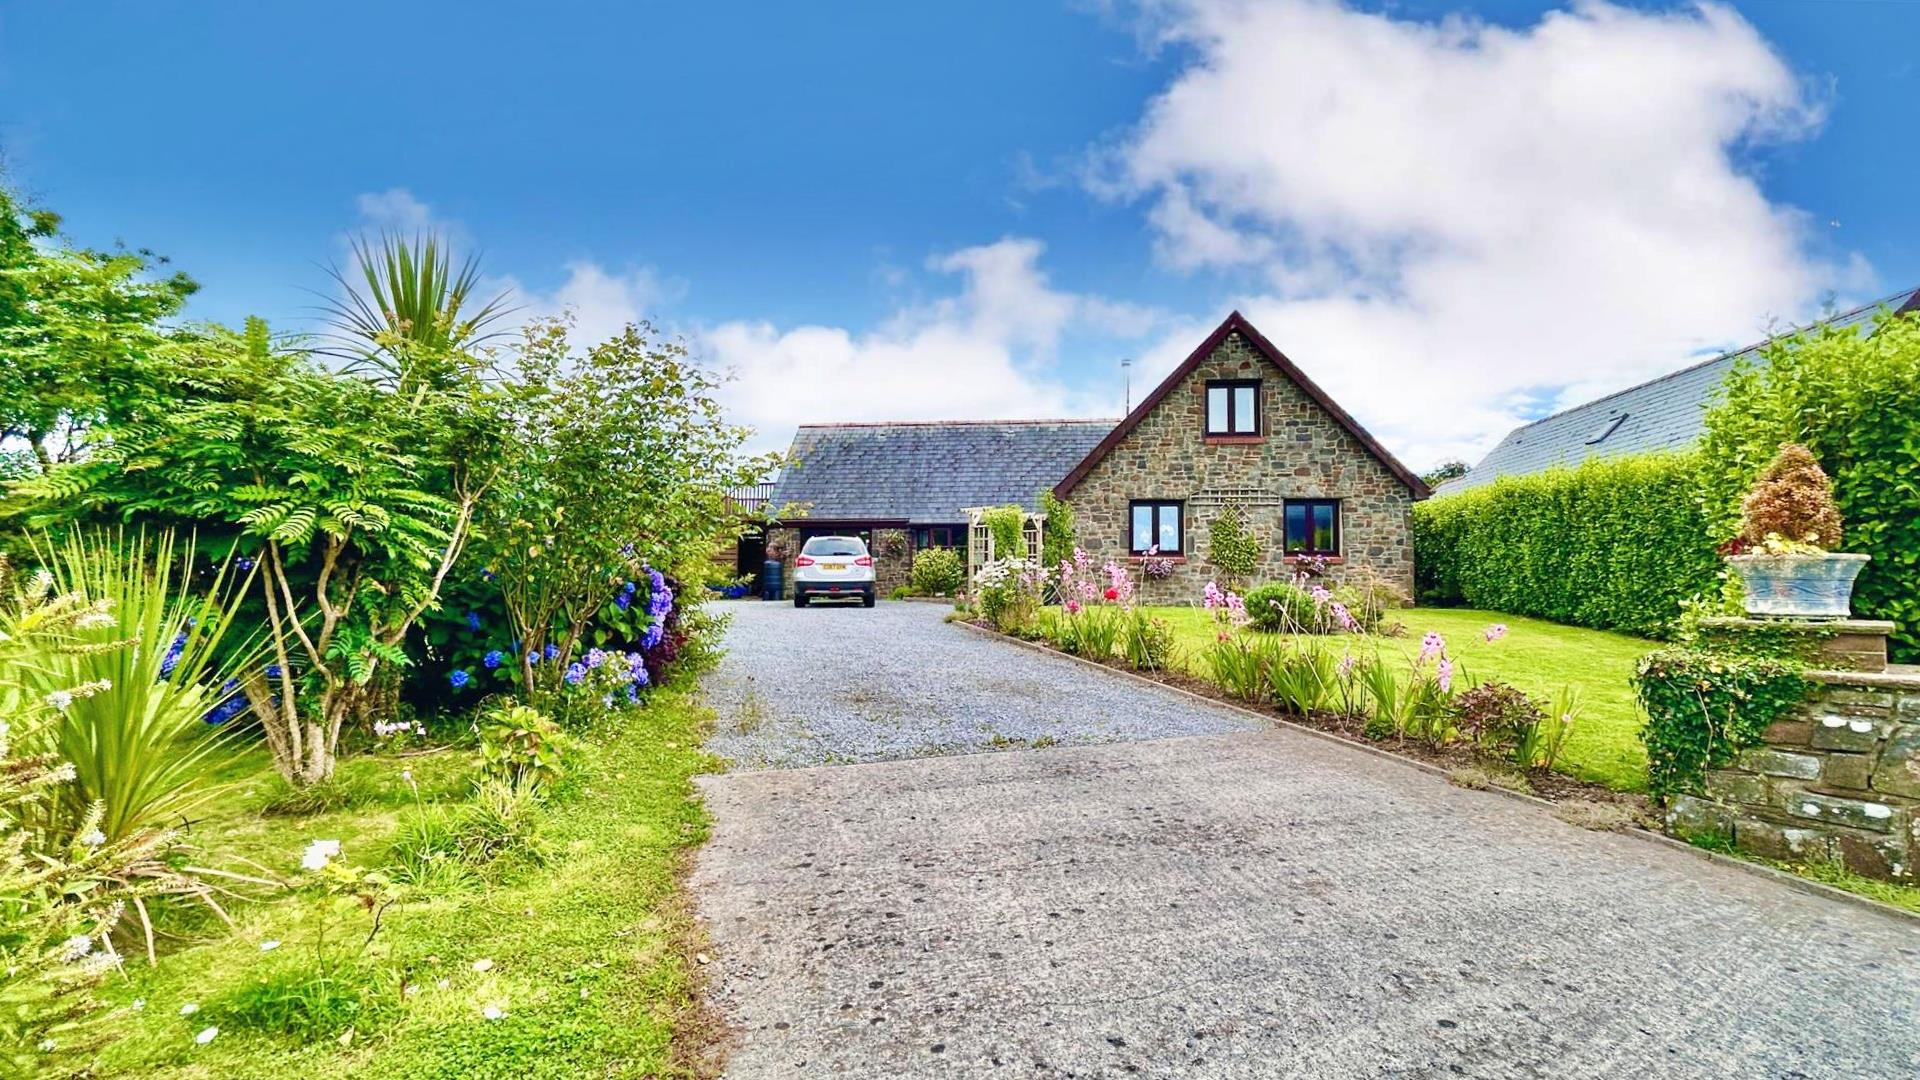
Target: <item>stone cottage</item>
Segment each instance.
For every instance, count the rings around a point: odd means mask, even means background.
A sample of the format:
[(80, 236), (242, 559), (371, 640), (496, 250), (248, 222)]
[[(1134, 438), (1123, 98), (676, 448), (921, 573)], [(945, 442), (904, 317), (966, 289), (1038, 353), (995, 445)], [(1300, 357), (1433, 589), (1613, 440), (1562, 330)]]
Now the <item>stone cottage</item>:
[(768, 551), (781, 551), (789, 566), (799, 543), (812, 534), (860, 535), (874, 552), (882, 594), (904, 582), (914, 552), (927, 547), (964, 548), (966, 508), (1017, 503), (1035, 510), (1039, 493), (1049, 487), (1075, 509), (1077, 543), (1100, 558), (1165, 559), (1172, 573), (1141, 582), (1147, 603), (1191, 603), (1218, 571), (1206, 561), (1213, 522), (1229, 506), (1237, 508), (1260, 551), (1257, 581), (1285, 578), (1308, 562), (1336, 581), (1365, 574), (1412, 595), (1411, 504), (1429, 493), (1424, 484), (1235, 311), (1121, 421), (995, 421), (804, 425), (799, 429), (770, 504), (802, 509), (767, 530)]
[(1172, 561), (1172, 574), (1142, 582), (1148, 603), (1192, 602), (1218, 572), (1207, 560), (1213, 521), (1229, 506), (1235, 506), (1259, 547), (1258, 581), (1288, 578), (1307, 561), (1336, 581), (1367, 573), (1411, 597), (1413, 581), (1411, 503), (1428, 495), (1427, 487), (1245, 319), (1235, 311), (1054, 487), (1055, 493), (1074, 506), (1077, 544), (1100, 556), (1165, 557)]

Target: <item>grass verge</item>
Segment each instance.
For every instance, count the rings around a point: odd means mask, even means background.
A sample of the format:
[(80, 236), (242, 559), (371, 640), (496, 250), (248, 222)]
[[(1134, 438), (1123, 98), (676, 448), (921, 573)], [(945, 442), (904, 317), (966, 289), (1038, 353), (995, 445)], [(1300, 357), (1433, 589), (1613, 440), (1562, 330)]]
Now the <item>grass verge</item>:
[[(1409, 633), (1384, 640), (1384, 647), (1399, 649), (1411, 658), (1426, 631), (1437, 631), (1447, 639), (1455, 655), (1474, 679), (1501, 679), (1544, 701), (1568, 683), (1578, 689), (1582, 704), (1580, 719), (1556, 767), (1572, 776), (1622, 791), (1643, 791), (1646, 783), (1646, 752), (1639, 736), (1641, 717), (1629, 678), (1639, 657), (1657, 646), (1655, 642), (1616, 633), (1564, 626), (1540, 620), (1471, 609), (1415, 608), (1389, 613), (1388, 621), (1401, 623)], [(1152, 612), (1174, 626), (1182, 665), (1192, 675), (1194, 659), (1212, 641), (1214, 632), (1209, 613), (1194, 607), (1152, 608)], [(1482, 640), (1482, 631), (1495, 622), (1506, 623), (1510, 632), (1504, 639), (1490, 643)]]
[[(462, 1077), (697, 1076), (707, 1071), (699, 1058), (713, 1036), (702, 1016), (690, 961), (691, 920), (681, 903), (680, 880), (688, 851), (706, 836), (707, 821), (690, 778), (717, 765), (700, 747), (709, 716), (686, 692), (663, 689), (617, 733), (591, 744), (540, 822), (549, 857), (454, 883), (391, 908), (365, 960), (343, 966), (323, 984), (311, 979), (314, 934), (326, 922), (326, 900), (284, 892), (235, 910), (236, 929), (182, 910), (170, 922), (195, 936), (152, 968), (130, 959), (127, 982), (109, 991), (127, 1010), (110, 1023), (122, 1034), (103, 1054), (101, 1075), (157, 1077)], [(303, 847), (313, 839), (339, 839), (345, 861), (370, 868), (382, 866), (400, 818), (415, 806), (415, 792), (400, 774), (408, 769), (426, 802), (465, 799), (475, 764), (471, 752), (450, 750), (416, 758), (360, 757), (340, 766), (348, 803), (305, 818), (261, 814), (277, 788), (259, 755), (234, 766), (234, 787), (219, 816), (195, 827), (207, 848), (245, 853), (279, 876), (293, 878)], [(205, 1044), (195, 1038), (224, 1016), (270, 1018), (291, 1008), (304, 1019), (298, 1024), (228, 1023)], [(339, 926), (331, 936), (365, 935), (365, 918)]]

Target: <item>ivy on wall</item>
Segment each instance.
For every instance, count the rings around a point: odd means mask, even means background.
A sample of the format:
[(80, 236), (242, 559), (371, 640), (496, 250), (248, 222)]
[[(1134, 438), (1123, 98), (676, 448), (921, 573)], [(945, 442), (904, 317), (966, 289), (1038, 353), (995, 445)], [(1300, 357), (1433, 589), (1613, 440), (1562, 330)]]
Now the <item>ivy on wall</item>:
[(1660, 799), (1697, 788), (1707, 770), (1728, 764), (1740, 750), (1762, 744), (1765, 729), (1804, 701), (1812, 687), (1797, 663), (1777, 657), (1711, 650), (1668, 648), (1654, 651), (1640, 660), (1633, 681), (1645, 718), (1642, 735), (1648, 756), (1648, 791)]

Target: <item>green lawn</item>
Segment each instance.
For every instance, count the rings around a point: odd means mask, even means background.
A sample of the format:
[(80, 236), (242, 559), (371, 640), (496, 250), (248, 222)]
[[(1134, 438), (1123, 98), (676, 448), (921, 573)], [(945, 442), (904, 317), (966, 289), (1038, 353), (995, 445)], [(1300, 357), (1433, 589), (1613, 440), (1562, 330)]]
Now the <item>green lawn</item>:
[[(103, 1052), (102, 1075), (157, 1077), (547, 1077), (680, 1075), (672, 1043), (678, 1033), (698, 1042), (696, 999), (683, 948), (691, 923), (676, 900), (682, 854), (705, 837), (706, 822), (689, 777), (714, 765), (700, 749), (707, 714), (679, 691), (660, 691), (622, 733), (590, 746), (543, 820), (552, 856), (544, 866), (523, 865), (491, 883), (420, 899), (391, 909), (373, 948), (381, 1014), (342, 1043), (339, 1032), (294, 1037), (221, 1022), (222, 1004), (280, 965), (304, 963), (324, 901), (286, 894), (235, 908), (238, 930), (180, 911), (171, 922), (189, 938), (150, 970), (143, 958), (129, 961), (127, 981), (109, 984), (107, 995), (130, 1010), (108, 1022), (118, 1038)], [(416, 804), (400, 770), (410, 768), (427, 801), (465, 797), (476, 760), (472, 750), (452, 749), (423, 757), (362, 756), (342, 762), (341, 778), (365, 792), (353, 807), (307, 817), (263, 816), (260, 811), (273, 788), (263, 756), (255, 750), (229, 770), (240, 779), (212, 819), (194, 827), (195, 838), (210, 850), (245, 854), (282, 877), (295, 877), (302, 849), (313, 838), (339, 839), (345, 861), (370, 868), (382, 865), (398, 819)], [(367, 921), (354, 915), (340, 923), (336, 936), (365, 935)], [(222, 1029), (208, 1044), (196, 1044), (195, 1035), (217, 1021)]]
[[(1569, 627), (1535, 619), (1467, 609), (1416, 608), (1390, 613), (1389, 620), (1404, 624), (1406, 635), (1385, 640), (1384, 645), (1414, 655), (1425, 632), (1436, 631), (1445, 637), (1454, 656), (1475, 679), (1501, 679), (1543, 700), (1568, 683), (1578, 688), (1583, 709), (1558, 766), (1566, 773), (1618, 789), (1638, 791), (1645, 787), (1645, 752), (1638, 736), (1640, 717), (1629, 678), (1638, 657), (1656, 646), (1654, 642), (1621, 634)], [(1212, 640), (1213, 628), (1209, 613), (1197, 607), (1154, 608), (1174, 625), (1187, 663)], [(1509, 634), (1490, 644), (1481, 633), (1495, 622), (1506, 623)]]

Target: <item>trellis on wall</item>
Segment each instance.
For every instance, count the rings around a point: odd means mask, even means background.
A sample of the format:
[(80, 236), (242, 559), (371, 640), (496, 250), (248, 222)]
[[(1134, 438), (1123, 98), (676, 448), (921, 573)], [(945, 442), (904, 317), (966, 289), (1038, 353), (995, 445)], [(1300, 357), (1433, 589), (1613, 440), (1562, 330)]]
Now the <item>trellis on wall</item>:
[[(986, 514), (1001, 507), (974, 507), (966, 510), (968, 520), (967, 569), (967, 581), (970, 585), (979, 568), (996, 559), (1015, 556), (998, 552), (992, 531), (986, 523)], [(1044, 514), (1023, 511), (1022, 540), (1025, 551), (1017, 555), (1036, 564), (1040, 561), (1044, 522)]]

